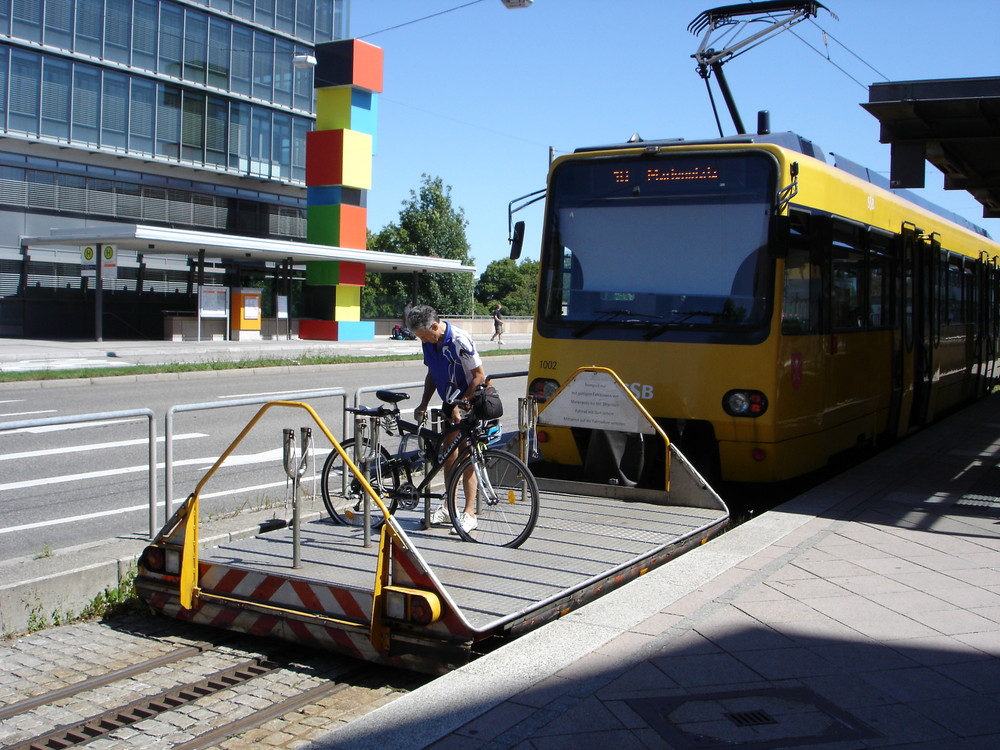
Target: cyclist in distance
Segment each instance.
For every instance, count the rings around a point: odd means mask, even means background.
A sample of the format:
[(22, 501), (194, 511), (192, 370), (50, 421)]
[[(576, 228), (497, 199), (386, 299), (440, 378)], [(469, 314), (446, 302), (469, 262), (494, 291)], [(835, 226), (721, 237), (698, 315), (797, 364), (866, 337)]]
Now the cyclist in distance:
[[(459, 424), (463, 415), (457, 402), (471, 399), (480, 383), (484, 382), (486, 374), (472, 338), (468, 332), (441, 319), (436, 311), (428, 305), (416, 305), (411, 309), (407, 320), (409, 329), (422, 343), (424, 362), (428, 369), (421, 402), (413, 412), (418, 423), (422, 421), (435, 390), (443, 401), (442, 412), (443, 418), (452, 424)], [(476, 528), (475, 504), (477, 480), (471, 466), (462, 477), (466, 504), (459, 520), (466, 533)], [(433, 524), (448, 524), (450, 520), (448, 509), (443, 505), (430, 516)], [(444, 468), (447, 477), (458, 455), (457, 446), (445, 458)], [(441, 444), (446, 447), (452, 438), (447, 433)]]

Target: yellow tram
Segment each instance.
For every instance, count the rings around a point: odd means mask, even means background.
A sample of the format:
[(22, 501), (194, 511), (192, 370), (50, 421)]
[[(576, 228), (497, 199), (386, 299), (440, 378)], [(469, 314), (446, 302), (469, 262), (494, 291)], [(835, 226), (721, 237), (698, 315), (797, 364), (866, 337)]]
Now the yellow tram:
[[(687, 457), (711, 480), (764, 483), (779, 482), (823, 467), (840, 454), (895, 439), (988, 392), (997, 378), (999, 245), (970, 223), (887, 188), (884, 180), (845, 160), (830, 164), (812, 143), (792, 133), (735, 136), (702, 142), (657, 141), (578, 150), (553, 162), (548, 179), (537, 307), (529, 373), (529, 391), (544, 401), (578, 366), (601, 365), (614, 369)], [(628, 439), (603, 439), (598, 447), (585, 431), (548, 427), (539, 436), (544, 463), (539, 470), (577, 467), (612, 482), (640, 482), (656, 461)], [(616, 466), (606, 466), (609, 444)]]

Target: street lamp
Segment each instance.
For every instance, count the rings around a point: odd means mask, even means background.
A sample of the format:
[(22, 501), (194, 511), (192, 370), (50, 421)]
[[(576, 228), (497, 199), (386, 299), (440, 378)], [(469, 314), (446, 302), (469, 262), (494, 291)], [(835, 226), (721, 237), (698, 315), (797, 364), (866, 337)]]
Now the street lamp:
[(532, 4), (533, 0), (501, 0), (506, 8), (511, 9), (527, 8)]

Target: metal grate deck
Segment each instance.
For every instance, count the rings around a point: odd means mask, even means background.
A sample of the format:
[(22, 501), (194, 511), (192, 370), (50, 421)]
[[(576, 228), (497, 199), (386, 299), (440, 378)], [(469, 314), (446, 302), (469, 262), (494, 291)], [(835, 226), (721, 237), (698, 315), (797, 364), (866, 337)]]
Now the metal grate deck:
[[(587, 583), (614, 575), (621, 567), (640, 560), (729, 516), (725, 509), (682, 507), (571, 494), (542, 490), (540, 519), (531, 537), (520, 548), (512, 549), (465, 543), (448, 528), (421, 529), (422, 512), (399, 512), (396, 518), (469, 622), (480, 629)], [(201, 551), (201, 560), (299, 579), (306, 579), (369, 591), (373, 589), (377, 554), (377, 534), (370, 548), (362, 547), (362, 530), (322, 520), (304, 524), (301, 530), (301, 569), (293, 570), (291, 560), (292, 533), (289, 528)]]

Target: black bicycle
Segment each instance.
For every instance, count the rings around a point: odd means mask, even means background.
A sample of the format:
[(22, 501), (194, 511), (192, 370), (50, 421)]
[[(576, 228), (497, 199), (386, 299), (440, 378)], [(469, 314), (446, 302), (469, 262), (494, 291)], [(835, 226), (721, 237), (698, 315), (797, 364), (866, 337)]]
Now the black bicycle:
[[(398, 509), (411, 510), (419, 508), (422, 499), (426, 504), (425, 519), (432, 500), (442, 498), (455, 530), (463, 540), (516, 548), (529, 537), (537, 521), (539, 510), (539, 491), (533, 475), (522, 461), (508, 452), (489, 447), (499, 432), (499, 423), (480, 419), (470, 410), (457, 425), (449, 425), (440, 433), (401, 418), (398, 403), (410, 397), (406, 392), (379, 391), (374, 395), (384, 403), (376, 407), (347, 408), (355, 417), (355, 437), (340, 444), (393, 515)], [(321, 476), (321, 493), (330, 517), (340, 523), (359, 526), (365, 523), (365, 503), (372, 505), (368, 514), (373, 530), (385, 523), (385, 517), (370, 499), (357, 478), (344, 470), (344, 462), (339, 452), (333, 450), (325, 461)], [(476, 528), (467, 532), (459, 522), (466, 505), (464, 493), (467, 475), (475, 484)], [(444, 494), (431, 491), (431, 485), (444, 466), (444, 458), (457, 448), (459, 456), (445, 482)], [(382, 433), (392, 436), (398, 433), (401, 439), (394, 454), (381, 443)], [(424, 477), (414, 485), (414, 472), (424, 471)]]

